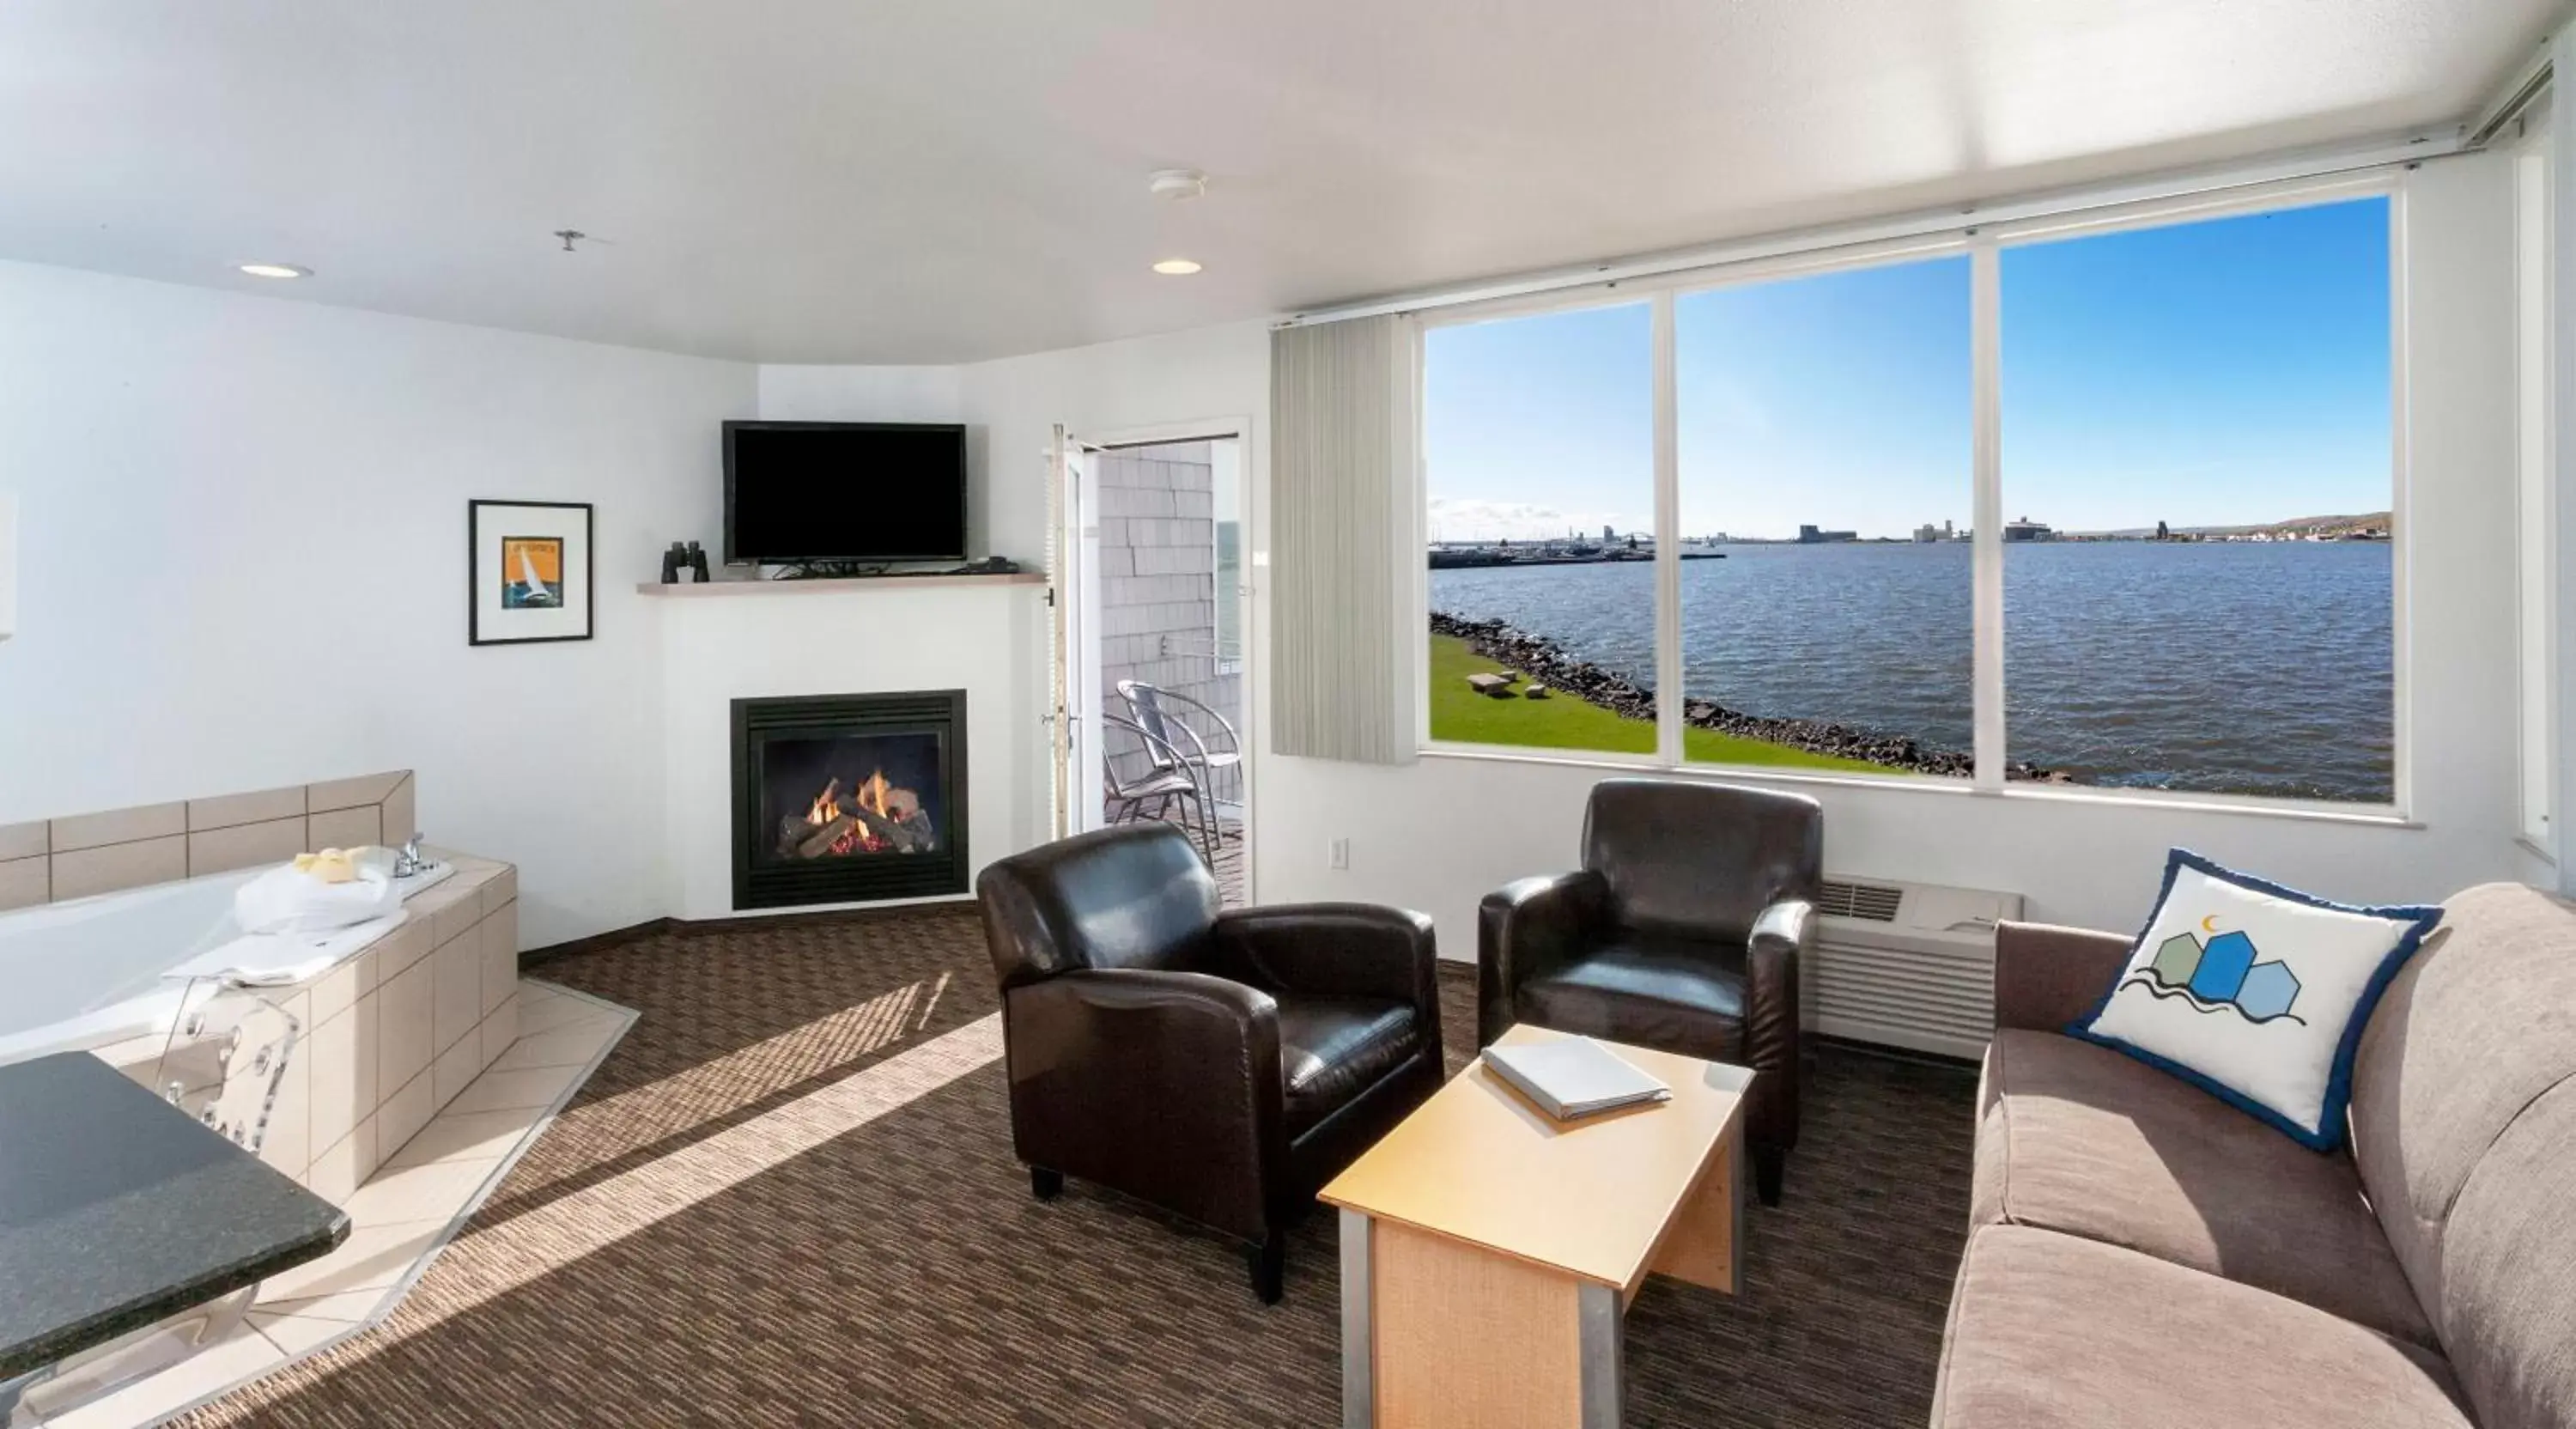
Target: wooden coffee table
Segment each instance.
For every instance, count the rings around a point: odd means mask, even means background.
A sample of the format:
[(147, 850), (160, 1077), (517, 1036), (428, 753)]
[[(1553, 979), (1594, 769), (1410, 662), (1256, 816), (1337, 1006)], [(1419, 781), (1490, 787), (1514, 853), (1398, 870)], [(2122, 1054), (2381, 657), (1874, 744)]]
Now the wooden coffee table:
[[(1343, 1298), (1344, 1423), (1352, 1429), (1617, 1425), (1622, 1413), (1622, 1316), (1650, 1271), (1733, 1294), (1740, 1276), (1743, 1096), (1754, 1074), (1748, 1069), (1604, 1041), (1603, 1045), (1673, 1087), (1671, 1101), (1570, 1122), (1554, 1121), (1476, 1062), (1325, 1187), (1320, 1198), (1339, 1208)], [(1517, 1025), (1499, 1039), (1507, 1045), (1552, 1040), (1565, 1034)]]

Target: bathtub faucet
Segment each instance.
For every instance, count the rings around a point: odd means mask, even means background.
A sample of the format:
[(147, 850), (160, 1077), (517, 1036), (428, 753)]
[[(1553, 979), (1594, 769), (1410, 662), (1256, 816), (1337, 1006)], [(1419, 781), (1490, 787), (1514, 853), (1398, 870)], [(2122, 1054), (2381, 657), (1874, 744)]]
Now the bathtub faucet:
[(426, 872), (437, 866), (435, 862), (424, 854), (421, 847), (422, 834), (415, 831), (408, 842), (398, 851), (393, 873), (396, 878), (412, 877)]

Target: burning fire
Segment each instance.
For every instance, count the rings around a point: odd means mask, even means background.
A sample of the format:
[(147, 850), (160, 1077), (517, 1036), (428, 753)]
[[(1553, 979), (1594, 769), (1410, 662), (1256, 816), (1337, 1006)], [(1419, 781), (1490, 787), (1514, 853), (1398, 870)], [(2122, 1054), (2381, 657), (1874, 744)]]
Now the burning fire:
[[(888, 796), (891, 788), (878, 768), (851, 793), (851, 801), (857, 808), (886, 819), (894, 818)], [(890, 841), (875, 834), (865, 820), (858, 819), (830, 845), (832, 855), (879, 851), (889, 846)], [(827, 826), (845, 816), (839, 795), (841, 781), (836, 777), (830, 781), (808, 809), (807, 824), (817, 827)]]

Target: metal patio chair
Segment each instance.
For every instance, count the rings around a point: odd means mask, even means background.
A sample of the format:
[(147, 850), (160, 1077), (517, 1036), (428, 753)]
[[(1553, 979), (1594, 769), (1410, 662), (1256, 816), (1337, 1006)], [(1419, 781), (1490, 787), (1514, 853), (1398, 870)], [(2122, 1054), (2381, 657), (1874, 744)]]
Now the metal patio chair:
[[(1140, 681), (1124, 678), (1116, 682), (1116, 690), (1129, 707), (1134, 720), (1171, 752), (1170, 766), (1190, 774), (1212, 813), (1220, 774), (1240, 770), (1245, 756), (1235, 727), (1224, 715), (1197, 699)], [(1194, 711), (1210, 727), (1205, 737), (1185, 715)]]
[(1163, 819), (1178, 801), (1185, 815), (1183, 826), (1199, 843), (1212, 867), (1216, 859), (1218, 837), (1210, 804), (1182, 752), (1138, 722), (1103, 713), (1102, 725), (1123, 730), (1135, 738), (1147, 760), (1143, 773), (1134, 780), (1121, 780), (1116, 771), (1116, 759), (1105, 751), (1102, 763), (1107, 822), (1113, 824), (1144, 816), (1144, 805), (1154, 803), (1153, 819)]

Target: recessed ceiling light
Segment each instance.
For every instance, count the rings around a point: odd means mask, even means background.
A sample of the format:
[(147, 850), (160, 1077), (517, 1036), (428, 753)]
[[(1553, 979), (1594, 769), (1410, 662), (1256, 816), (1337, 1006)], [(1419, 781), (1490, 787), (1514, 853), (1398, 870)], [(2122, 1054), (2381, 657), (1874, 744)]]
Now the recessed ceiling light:
[(1159, 274), (1174, 276), (1192, 275), (1202, 271), (1202, 265), (1196, 261), (1184, 258), (1169, 258), (1155, 262), (1152, 266), (1153, 271)]
[(250, 276), (274, 279), (292, 279), (311, 276), (312, 270), (300, 266), (266, 263), (244, 263), (237, 266), (239, 272)]
[(1198, 198), (1204, 194), (1207, 183), (1207, 175), (1197, 170), (1182, 168), (1159, 170), (1148, 175), (1149, 190), (1155, 197), (1170, 201), (1184, 201)]

